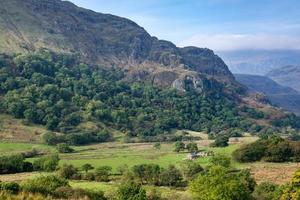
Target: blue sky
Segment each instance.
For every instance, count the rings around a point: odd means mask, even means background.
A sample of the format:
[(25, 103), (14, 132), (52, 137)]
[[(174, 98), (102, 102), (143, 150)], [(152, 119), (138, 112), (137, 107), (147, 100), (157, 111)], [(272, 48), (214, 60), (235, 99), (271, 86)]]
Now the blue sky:
[(169, 40), (180, 46), (192, 46), (207, 47), (218, 51), (225, 50), (248, 49), (300, 49), (300, 0), (70, 0), (74, 3), (79, 6), (91, 9), (98, 12), (109, 13), (128, 18), (136, 22), (147, 30), (152, 35), (156, 36), (161, 39)]

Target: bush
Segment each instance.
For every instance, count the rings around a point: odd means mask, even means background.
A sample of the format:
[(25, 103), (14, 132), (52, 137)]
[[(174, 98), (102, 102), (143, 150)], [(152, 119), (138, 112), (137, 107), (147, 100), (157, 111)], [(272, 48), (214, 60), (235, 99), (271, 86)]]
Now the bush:
[(58, 155), (52, 155), (48, 156), (45, 156), (38, 159), (34, 161), (33, 166), (34, 170), (40, 171), (44, 171), (48, 172), (55, 171), (58, 165), (60, 159), (59, 159)]
[(79, 173), (77, 168), (76, 168), (72, 165), (70, 165), (64, 164), (59, 170), (58, 172), (59, 176), (65, 179), (74, 179), (76, 180), (81, 179), (81, 175)]
[(56, 134), (52, 132), (48, 132), (42, 135), (42, 139), (43, 143), (47, 144), (48, 145), (54, 145), (65, 142), (65, 140), (64, 136), (56, 135)]
[(198, 152), (198, 147), (196, 143), (190, 143), (186, 145), (187, 150), (190, 152)]
[(153, 149), (154, 148), (158, 150), (160, 150), (161, 146), (161, 144), (160, 143), (156, 143), (153, 145)]
[(82, 178), (84, 180), (91, 181), (95, 181), (95, 174), (91, 172), (88, 172), (84, 174), (83, 173)]
[(182, 183), (183, 177), (180, 171), (173, 165), (169, 165), (167, 169), (163, 169), (160, 176), (161, 181), (160, 184), (164, 186), (182, 186), (183, 182)]
[(250, 162), (259, 161), (263, 159), (266, 161), (271, 162), (276, 162), (297, 161), (299, 158), (300, 146), (300, 142), (296, 142), (287, 140), (276, 136), (272, 136), (272, 137), (264, 139), (261, 139), (253, 143), (243, 146), (236, 150), (233, 154), (233, 156), (237, 161), (242, 162)]
[(22, 189), (27, 192), (34, 193), (40, 193), (44, 195), (53, 195), (56, 189), (61, 187), (65, 187), (69, 186), (68, 182), (67, 180), (54, 175), (49, 175), (47, 176), (40, 176), (36, 178), (32, 179), (29, 180), (22, 185)]
[(104, 198), (104, 193), (101, 191), (93, 191), (81, 189), (74, 189), (70, 187), (66, 186), (68, 187), (60, 187), (55, 190), (54, 195), (54, 196), (58, 198), (73, 199), (79, 199), (96, 200), (106, 200), (105, 196)]
[(146, 191), (139, 185), (133, 182), (127, 182), (129, 183), (120, 184), (122, 185), (118, 188), (116, 198), (118, 200), (147, 200)]
[(1, 191), (5, 191), (13, 194), (17, 194), (20, 190), (20, 185), (17, 183), (11, 182), (7, 182), (9, 183), (0, 183), (0, 189)]
[(73, 150), (68, 144), (64, 143), (59, 143), (61, 144), (57, 144), (56, 148), (59, 153), (70, 153), (74, 152), (74, 148)]
[(95, 172), (95, 180), (97, 181), (104, 182), (108, 182), (109, 180), (109, 176), (112, 170), (113, 169), (109, 166), (100, 166), (102, 167), (98, 167)]
[(192, 161), (189, 161), (185, 162), (185, 163), (181, 165), (181, 170), (186, 180), (189, 180), (187, 181), (194, 179), (198, 174), (204, 170), (199, 163)]
[(275, 199), (275, 192), (278, 187), (276, 184), (268, 182), (263, 182), (257, 186), (256, 187), (253, 193), (253, 197), (257, 200), (271, 200)]
[(215, 140), (211, 145), (211, 147), (224, 147), (228, 146), (229, 138), (226, 136), (218, 136)]
[(237, 161), (242, 162), (252, 162), (261, 160), (265, 155), (265, 153), (268, 147), (268, 142), (265, 140), (259, 140), (255, 142), (241, 147), (235, 151), (234, 150), (233, 156)]
[(23, 172), (29, 172), (33, 170), (32, 164), (28, 162), (25, 162), (25, 159), (23, 155), (12, 155), (10, 156), (1, 156), (0, 159), (0, 174), (16, 173)]
[(217, 154), (213, 156), (212, 156), (210, 160), (210, 162), (212, 165), (225, 167), (226, 168), (230, 167), (231, 163), (231, 158), (226, 156), (227, 155)]
[(190, 183), (189, 188), (193, 198), (199, 200), (214, 200), (218, 199), (227, 200), (239, 199), (244, 200), (251, 200), (253, 199), (251, 195), (253, 187), (253, 180), (250, 176), (250, 173), (245, 173), (242, 171), (238, 173), (234, 173), (225, 168), (221, 166), (211, 166), (205, 173), (201, 173), (197, 178)]
[(184, 151), (185, 147), (185, 144), (182, 142), (178, 141), (175, 143), (175, 147), (174, 151), (177, 152)]
[(117, 171), (120, 175), (124, 175), (127, 170), (128, 172), (128, 165), (124, 164), (125, 165), (121, 165), (117, 167)]

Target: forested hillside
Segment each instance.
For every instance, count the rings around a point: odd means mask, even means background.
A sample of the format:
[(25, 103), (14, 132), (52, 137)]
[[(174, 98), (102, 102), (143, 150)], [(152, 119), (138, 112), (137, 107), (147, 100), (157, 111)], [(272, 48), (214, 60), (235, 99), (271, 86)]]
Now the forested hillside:
[[(203, 86), (208, 87), (207, 92), (200, 92), (192, 86), (193, 82), (185, 81), (185, 92), (170, 88), (164, 89), (148, 84), (125, 81), (123, 72), (117, 69), (107, 69), (81, 64), (75, 57), (59, 54), (55, 54), (48, 51), (35, 54), (19, 55), (13, 57), (1, 55), (1, 106), (2, 111), (18, 118), (25, 118), (27, 122), (45, 125), (49, 130), (67, 133), (84, 133), (84, 130), (78, 130), (77, 127), (80, 123), (88, 121), (101, 122), (108, 126), (122, 131), (129, 136), (136, 136), (144, 138), (169, 134), (174, 129), (187, 129), (207, 132), (213, 135), (221, 133), (226, 134), (234, 130), (253, 132), (265, 131), (269, 126), (261, 126), (256, 123), (256, 119), (267, 119), (264, 113), (251, 108), (240, 108), (235, 101), (228, 97), (221, 85), (212, 85), (208, 82)], [(289, 117), (289, 119), (279, 126), (286, 126), (291, 125), (295, 128), (299, 128), (295, 117)], [(89, 137), (94, 137), (96, 133), (88, 133)], [(275, 120), (282, 122), (279, 118)]]

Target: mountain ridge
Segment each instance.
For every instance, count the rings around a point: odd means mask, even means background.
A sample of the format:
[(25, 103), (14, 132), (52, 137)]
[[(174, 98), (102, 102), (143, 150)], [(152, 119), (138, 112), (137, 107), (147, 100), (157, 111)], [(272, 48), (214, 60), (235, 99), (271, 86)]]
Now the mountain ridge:
[[(211, 50), (205, 48), (189, 47), (179, 48), (169, 41), (159, 40), (155, 37), (150, 36), (145, 30), (134, 22), (124, 18), (108, 14), (104, 14), (81, 8), (70, 2), (57, 0), (52, 1), (48, 0), (4, 0), (0, 2), (0, 34), (0, 52), (13, 53), (18, 53), (31, 52), (43, 48), (58, 52), (77, 54), (82, 60), (90, 64), (95, 64), (107, 67), (120, 67), (129, 73), (129, 78), (151, 81), (161, 86), (177, 86), (181, 90), (183, 89), (182, 84), (186, 78), (190, 78), (197, 82), (201, 82), (202, 77), (197, 76), (200, 74), (204, 74), (206, 78), (215, 80), (236, 87), (240, 87), (222, 59)], [(166, 82), (164, 78), (167, 73), (170, 80)], [(176, 72), (171, 75), (169, 68)]]
[(300, 92), (300, 66), (296, 66), (290, 65), (288, 66), (281, 67), (270, 71), (270, 72), (265, 75), (269, 77), (280, 84), (294, 89)]
[(242, 84), (243, 84), (249, 88), (250, 92), (258, 92), (263, 93), (269, 98), (272, 103), (287, 110), (291, 112), (293, 112), (299, 115), (300, 113), (300, 93), (293, 89), (292, 88), (280, 85), (276, 82), (270, 78), (266, 76), (253, 75), (243, 74), (234, 74), (235, 78)]

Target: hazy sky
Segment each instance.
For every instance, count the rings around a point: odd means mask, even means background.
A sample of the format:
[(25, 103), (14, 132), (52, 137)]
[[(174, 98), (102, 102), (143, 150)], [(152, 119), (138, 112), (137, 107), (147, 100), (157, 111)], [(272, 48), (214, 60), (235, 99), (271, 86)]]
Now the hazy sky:
[(79, 6), (87, 8), (104, 13), (109, 13), (128, 18), (136, 22), (147, 30), (151, 35), (156, 36), (161, 39), (169, 40), (180, 46), (192, 46), (207, 47), (216, 50), (255, 49), (300, 49), (300, 0), (70, 0)]

